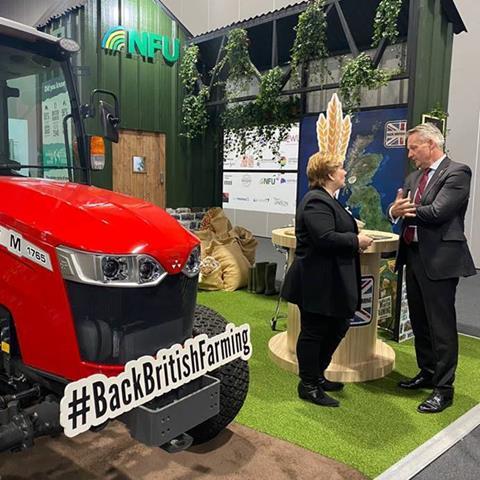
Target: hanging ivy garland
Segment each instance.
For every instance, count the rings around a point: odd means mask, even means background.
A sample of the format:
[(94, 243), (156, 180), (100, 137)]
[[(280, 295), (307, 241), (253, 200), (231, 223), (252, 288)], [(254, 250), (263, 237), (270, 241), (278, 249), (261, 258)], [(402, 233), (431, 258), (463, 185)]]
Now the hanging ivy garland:
[(402, 0), (381, 0), (381, 1), (377, 8), (374, 20), (372, 43), (372, 47), (377, 47), (383, 38), (387, 39), (392, 45), (397, 39), (399, 34), (397, 25), (398, 21), (398, 18), (402, 4)]
[[(213, 68), (211, 74), (217, 78), (214, 86), (224, 86), (227, 100), (231, 100), (246, 90), (256, 76), (260, 82), (260, 93), (254, 101), (228, 105), (222, 116), (222, 128), (237, 134), (226, 138), (225, 150), (236, 149), (243, 153), (248, 149), (259, 152), (266, 144), (277, 153), (280, 143), (286, 135), (296, 112), (296, 100), (291, 98), (287, 101), (280, 101), (280, 93), (284, 78), (283, 72), (277, 67), (261, 75), (251, 61), (248, 50), (249, 42), (247, 32), (242, 29), (234, 29), (229, 33), (227, 42), (223, 49), (221, 61)], [(324, 60), (328, 57), (327, 40), (327, 24), (325, 10), (325, 0), (313, 0), (300, 16), (296, 28), (296, 37), (291, 53), (291, 75), (294, 84), (298, 85), (301, 70), (305, 65), (309, 70), (310, 77), (320, 69), (325, 70), (324, 62), (311, 68), (311, 60)], [(205, 132), (208, 120), (206, 106), (209, 96), (209, 89), (201, 84), (196, 64), (198, 59), (198, 46), (192, 46), (186, 51), (180, 70), (180, 74), (186, 93), (182, 109), (186, 136), (191, 139), (201, 135)], [(387, 71), (374, 67), (371, 58), (364, 52), (357, 57), (350, 60), (343, 66), (340, 84), (340, 92), (347, 110), (351, 111), (360, 105), (361, 95), (361, 88), (376, 89), (387, 84), (396, 71)], [(375, 16), (372, 46), (377, 46), (384, 37), (392, 44), (398, 37), (397, 21), (403, 0), (381, 0)], [(219, 79), (225, 68), (227, 72), (226, 78)]]
[[(377, 89), (383, 86), (387, 85), (392, 76), (399, 73), (400, 69), (386, 70), (378, 67), (374, 67), (371, 57), (363, 52), (355, 58), (348, 60), (342, 69), (342, 73), (340, 83), (340, 92), (347, 111), (351, 113), (360, 106), (361, 98), (361, 88), (365, 88), (371, 90)], [(372, 47), (374, 48), (378, 46), (382, 39), (386, 39), (391, 44), (397, 40), (399, 34), (397, 24), (400, 11), (402, 4), (402, 0), (381, 0), (377, 8), (373, 26)]]
[(325, 0), (315, 0), (309, 4), (305, 11), (300, 14), (297, 25), (294, 29), (296, 33), (296, 37), (291, 52), (291, 77), (294, 85), (299, 85), (301, 77), (301, 71), (302, 65), (309, 66), (309, 74), (317, 73), (319, 69), (325, 68), (325, 65), (312, 68), (309, 63), (313, 60), (328, 58), (327, 39), (327, 25), (326, 16), (324, 8), (325, 4)]
[(261, 75), (260, 92), (257, 98), (253, 101), (228, 106), (222, 116), (222, 125), (227, 132), (225, 136), (224, 149), (227, 153), (233, 151), (243, 154), (247, 151), (261, 158), (263, 146), (270, 148), (275, 156), (279, 154), (280, 143), (284, 141), (291, 127), (296, 111), (296, 102), (293, 98), (286, 101), (280, 100), (280, 92), (282, 87), (283, 73), (278, 66)]
[(234, 29), (229, 34), (227, 43), (224, 48), (222, 60), (215, 66), (211, 73), (219, 77), (224, 67), (228, 70), (227, 76), (223, 81), (217, 80), (214, 85), (226, 85), (225, 95), (228, 100), (238, 97), (251, 83), (254, 77), (260, 80), (259, 94), (255, 100), (241, 103), (236, 102), (228, 104), (221, 118), (221, 123), (226, 133), (224, 141), (224, 148), (226, 152), (235, 151), (242, 154), (248, 151), (260, 157), (263, 147), (269, 147), (276, 155), (279, 150), (280, 142), (285, 139), (292, 122), (292, 101), (281, 101), (280, 96), (284, 75), (278, 66), (261, 75), (251, 61), (248, 50), (249, 41), (246, 30)]
[[(246, 89), (257, 72), (251, 61), (248, 50), (249, 42), (246, 30), (242, 29), (233, 29), (228, 35), (228, 39), (223, 49), (223, 55), (221, 60), (212, 70), (211, 75), (215, 76), (219, 76), (224, 68), (227, 67), (228, 75), (228, 89), (226, 93), (227, 98), (233, 98)], [(214, 83), (217, 86), (225, 85), (225, 81), (218, 80)]]
[[(201, 84), (200, 74), (197, 69), (197, 63), (199, 52), (198, 46), (192, 45), (186, 49), (179, 71), (180, 78), (185, 89), (185, 95), (182, 106), (182, 111), (183, 125), (186, 131), (180, 134), (186, 137), (192, 139), (202, 136), (207, 128), (208, 118), (206, 103), (209, 97), (209, 88)], [(197, 85), (201, 85), (196, 93)]]
[(366, 53), (362, 52), (358, 56), (347, 61), (342, 70), (342, 75), (340, 83), (340, 93), (346, 110), (350, 113), (360, 105), (361, 97), (361, 87), (371, 90), (387, 85), (391, 77), (396, 72), (392, 71), (387, 71), (373, 66), (372, 59)]

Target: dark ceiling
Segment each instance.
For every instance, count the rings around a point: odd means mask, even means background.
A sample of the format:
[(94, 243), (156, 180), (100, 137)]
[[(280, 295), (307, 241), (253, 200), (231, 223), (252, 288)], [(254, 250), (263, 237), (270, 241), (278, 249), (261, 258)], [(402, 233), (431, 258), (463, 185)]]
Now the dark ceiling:
[[(288, 63), (290, 59), (290, 53), (295, 37), (294, 27), (297, 23), (299, 15), (305, 8), (308, 2), (304, 2), (274, 12), (258, 16), (202, 35), (193, 39), (193, 43), (199, 45), (203, 73), (209, 72), (216, 63), (218, 51), (223, 36), (233, 28), (243, 28), (247, 30), (250, 41), (250, 55), (253, 62), (260, 71), (271, 68), (272, 48), (272, 32), (274, 19), (277, 24), (278, 64), (282, 65)], [(341, 0), (340, 4), (353, 37), (359, 50), (364, 50), (370, 48), (373, 29), (373, 20), (380, 0)], [(336, 10), (334, 6), (329, 12), (327, 19), (327, 44), (329, 51), (332, 56), (351, 52)], [(442, 0), (443, 11), (454, 25), (454, 29), (457, 33), (465, 29), (464, 25), (452, 0)], [(398, 22), (400, 40), (406, 39), (408, 28), (409, 6), (410, 0), (403, 0)]]

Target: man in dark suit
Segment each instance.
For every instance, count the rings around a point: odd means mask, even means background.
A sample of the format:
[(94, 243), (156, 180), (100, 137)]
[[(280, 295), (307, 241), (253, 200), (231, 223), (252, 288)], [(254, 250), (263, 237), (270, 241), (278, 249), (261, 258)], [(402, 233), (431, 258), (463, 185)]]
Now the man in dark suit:
[(460, 276), (471, 276), (476, 272), (464, 233), (464, 219), (469, 199), (471, 172), (468, 166), (453, 161), (444, 154), (444, 136), (433, 124), (422, 124), (410, 130), (407, 134), (408, 158), (414, 162), (418, 170), (410, 174), (388, 210), (393, 221), (403, 218), (396, 266), (406, 265), (406, 280), (408, 303), (412, 327), (415, 337), (415, 345), (417, 361), (420, 371), (414, 378), (401, 381), (398, 386), (405, 389), (433, 388), (432, 394), (417, 407), (420, 413), (438, 413), (452, 404), (454, 391), (453, 383), (458, 359), (458, 339), (456, 323), (455, 300), (456, 289)]

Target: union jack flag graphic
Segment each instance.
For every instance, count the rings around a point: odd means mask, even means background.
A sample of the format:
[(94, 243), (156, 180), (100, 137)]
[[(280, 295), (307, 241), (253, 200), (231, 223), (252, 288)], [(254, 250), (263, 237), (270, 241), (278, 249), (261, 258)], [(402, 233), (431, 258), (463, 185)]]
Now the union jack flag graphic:
[(406, 144), (407, 120), (399, 120), (397, 121), (390, 121), (385, 123), (384, 136), (384, 144), (385, 148), (404, 148)]
[(351, 327), (367, 325), (372, 321), (373, 307), (374, 283), (374, 277), (369, 275), (367, 276), (362, 276), (361, 283), (361, 293), (362, 297), (361, 302), (361, 306), (360, 310), (356, 312), (350, 323)]

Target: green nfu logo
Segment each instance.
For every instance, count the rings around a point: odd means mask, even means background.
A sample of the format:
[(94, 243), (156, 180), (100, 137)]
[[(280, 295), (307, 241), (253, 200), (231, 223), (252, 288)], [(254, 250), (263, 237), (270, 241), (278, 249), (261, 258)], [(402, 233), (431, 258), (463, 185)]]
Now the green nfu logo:
[(105, 34), (102, 41), (101, 48), (112, 51), (122, 51), (128, 54), (138, 54), (144, 57), (150, 58), (154, 58), (157, 51), (161, 51), (164, 58), (168, 63), (174, 63), (178, 60), (180, 51), (180, 43), (179, 39), (172, 39), (165, 35), (160, 35), (148, 32), (140, 32), (133, 30), (128, 30), (122, 26), (116, 26), (108, 30)]

